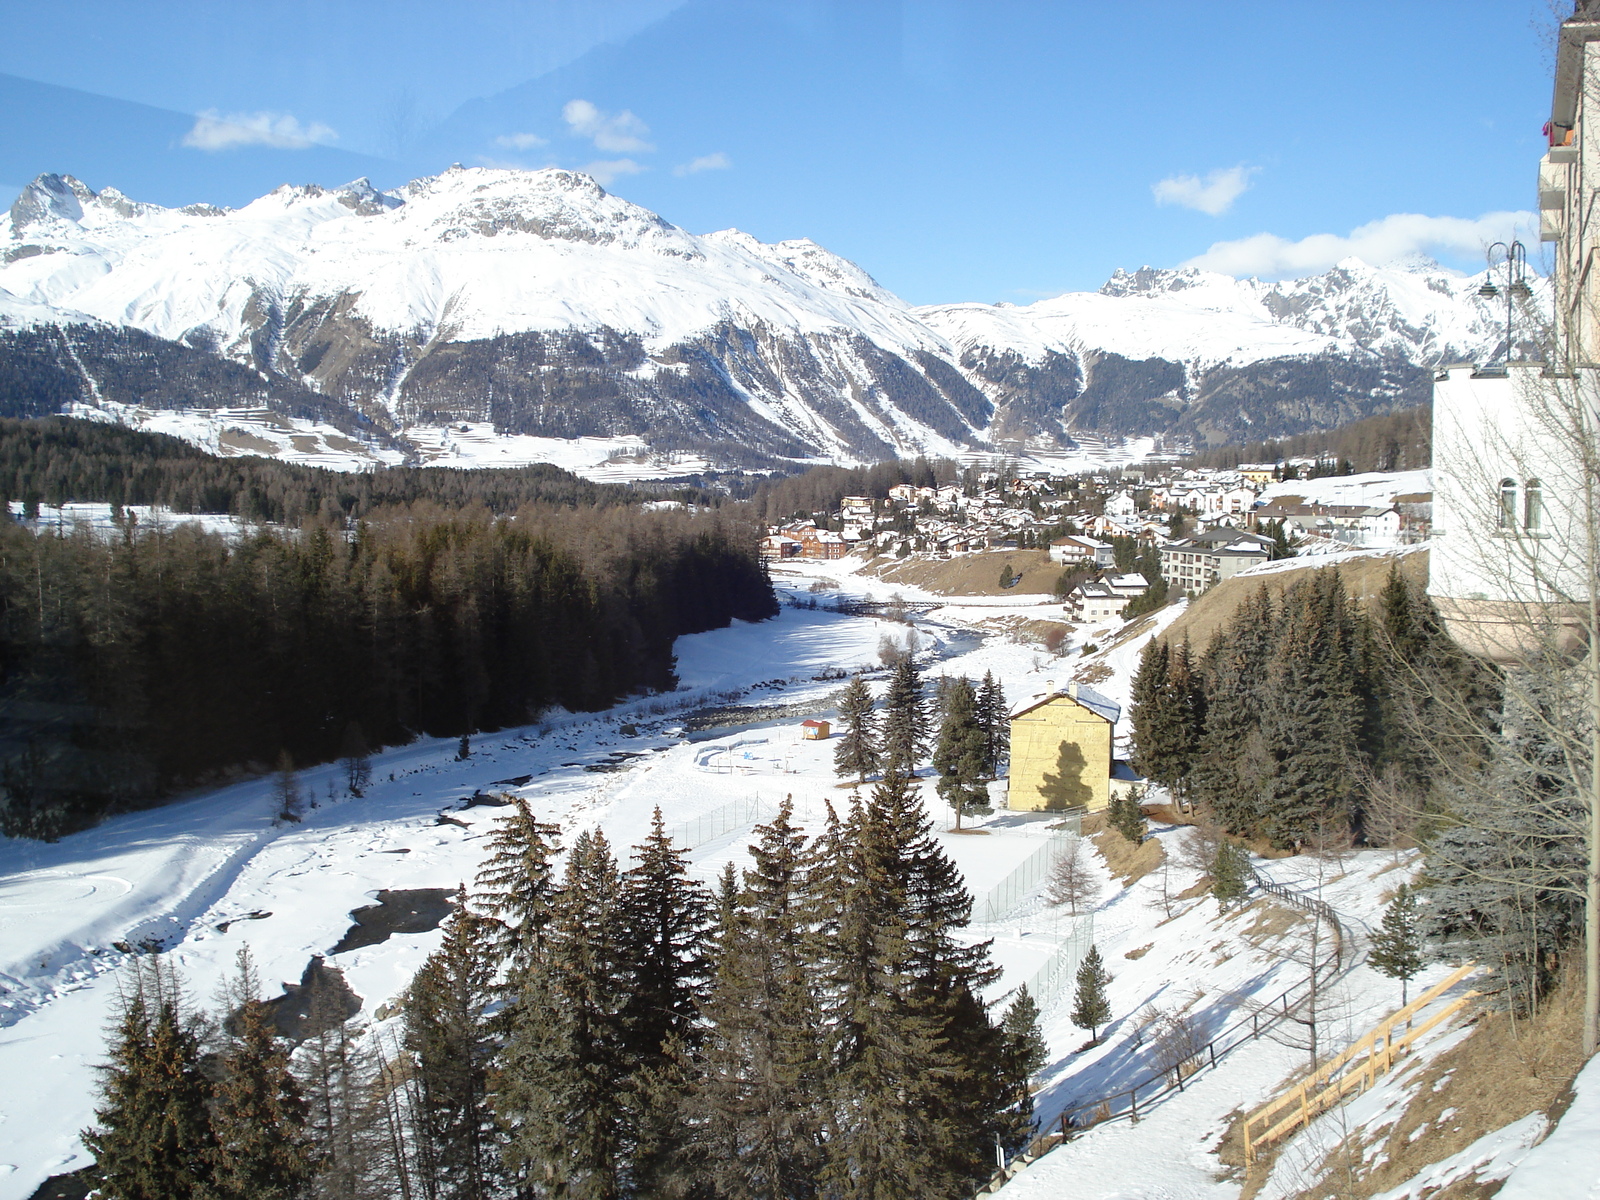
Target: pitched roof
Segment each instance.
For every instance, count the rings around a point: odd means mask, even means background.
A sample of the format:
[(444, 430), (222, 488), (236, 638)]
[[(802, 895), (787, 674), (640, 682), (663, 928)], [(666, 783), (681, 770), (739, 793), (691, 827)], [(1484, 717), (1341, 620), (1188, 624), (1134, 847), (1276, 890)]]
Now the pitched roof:
[(1114, 725), (1120, 717), (1120, 705), (1087, 687), (1070, 683), (1065, 689), (1059, 689), (1035, 696), (1017, 706), (1010, 714), (1010, 719), (1014, 719), (1056, 700), (1064, 697), (1072, 700)]

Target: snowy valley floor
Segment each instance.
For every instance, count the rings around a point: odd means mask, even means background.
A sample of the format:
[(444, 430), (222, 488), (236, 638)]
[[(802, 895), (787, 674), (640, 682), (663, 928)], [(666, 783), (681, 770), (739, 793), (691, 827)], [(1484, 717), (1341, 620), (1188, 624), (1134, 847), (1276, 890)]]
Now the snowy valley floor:
[[(126, 945), (151, 937), (168, 944), (196, 999), (206, 1003), (248, 945), (267, 983), (298, 980), (312, 956), (327, 954), (380, 889), (449, 888), (473, 881), (495, 807), (461, 807), (475, 792), (516, 791), (570, 837), (583, 827), (602, 827), (620, 853), (641, 840), (658, 805), (670, 827), (708, 817), (734, 826), (692, 850), (696, 871), (709, 883), (727, 861), (746, 862), (751, 823), (791, 794), (803, 823), (819, 821), (826, 801), (848, 803), (831, 770), (832, 743), (800, 740), (800, 713), (825, 713), (842, 671), (877, 665), (881, 638), (904, 643), (906, 624), (787, 606), (779, 618), (679, 640), (679, 692), (629, 701), (603, 714), (555, 715), (539, 725), (476, 738), (471, 758), (457, 762), (455, 740), (423, 740), (373, 758), (373, 784), (362, 799), (339, 798), (337, 765), (302, 771), (301, 787), (319, 802), (301, 824), (274, 824), (271, 779), (252, 780), (113, 821), (53, 844), (0, 841), (0, 1200), (25, 1200), (45, 1178), (86, 1164), (77, 1133), (92, 1122), (95, 1076)], [(1166, 864), (1124, 888), (1095, 860), (1106, 887), (1093, 920), (1094, 939), (1115, 978), (1109, 993), (1117, 1020), (1093, 1050), (1067, 1017), (1070, 986), (1042, 998), (1052, 1057), (1037, 1098), (1041, 1119), (1127, 1086), (1153, 1069), (1150, 1046), (1135, 1035), (1151, 1006), (1187, 1011), (1211, 1034), (1305, 978), (1306, 918), (1270, 898), (1225, 916), (1208, 896), (1181, 898), (1199, 876), (1179, 862), (1183, 828), (1158, 828)], [(1262, 1035), (1133, 1123), (1106, 1123), (1043, 1157), (1003, 1187), (1005, 1200), (1239, 1197), (1240, 1185), (1216, 1154), (1233, 1114), (1270, 1098), (1308, 1059), (1288, 1035)], [(927, 675), (995, 673), (1013, 703), (1079, 676), (1123, 705), (1140, 647), (1181, 610), (1168, 609), (1121, 643), (1086, 629), (1077, 638), (1107, 647), (1092, 658), (1053, 656), (1002, 631), (1021, 618), (1059, 619), (1061, 609), (1030, 596), (942, 604), (915, 621)], [(1263, 874), (1323, 898), (1338, 911), (1359, 952), (1391, 889), (1414, 870), (1407, 857), (1371, 852), (1335, 860), (1291, 859), (1256, 864)], [(1464, 1033), (1448, 1026), (1389, 1079), (1289, 1143), (1261, 1196), (1290, 1197), (1316, 1178), (1322, 1144), (1351, 1121), (1378, 1127), (1404, 1103), (1406, 1082)], [(1004, 973), (995, 997), (1036, 976), (1075, 925), (1041, 901), (1037, 887), (973, 934), (990, 940)], [(944, 844), (980, 902), (1045, 844), (1045, 822), (998, 810), (974, 835), (944, 835)], [(359, 1020), (369, 1027), (440, 940), (438, 932), (402, 935), (330, 958), (364, 1002)], [(1340, 1047), (1398, 1006), (1397, 985), (1356, 964), (1332, 984), (1320, 1034), (1324, 1046)], [(791, 598), (887, 597), (890, 588), (860, 576), (850, 563), (815, 564), (779, 582)], [(1521, 1121), (1460, 1170), (1494, 1160), (1508, 1167), (1543, 1130)], [(703, 728), (705, 709), (750, 708), (717, 719), (748, 722)], [(949, 824), (929, 782), (925, 793), (939, 829)], [(1419, 990), (1449, 970), (1438, 965), (1412, 985)], [(817, 577), (830, 577), (839, 590), (807, 591)], [(935, 600), (900, 587), (907, 600)]]

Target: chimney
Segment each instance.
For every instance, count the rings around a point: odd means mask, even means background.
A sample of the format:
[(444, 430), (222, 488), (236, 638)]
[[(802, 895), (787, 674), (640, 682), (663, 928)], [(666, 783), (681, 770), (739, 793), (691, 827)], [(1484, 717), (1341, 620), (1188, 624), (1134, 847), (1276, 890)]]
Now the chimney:
[(1079, 696), (1079, 684), (1075, 682), (1067, 684), (1067, 693), (1072, 699), (1077, 700)]

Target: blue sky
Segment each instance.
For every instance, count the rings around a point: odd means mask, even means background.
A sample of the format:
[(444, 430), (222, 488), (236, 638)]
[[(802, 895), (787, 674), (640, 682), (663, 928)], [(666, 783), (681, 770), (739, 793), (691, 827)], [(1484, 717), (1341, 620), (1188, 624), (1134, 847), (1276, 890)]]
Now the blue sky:
[(1374, 260), (1421, 252), (1469, 271), (1481, 263), (1480, 246), (1527, 218), (1549, 102), (1552, 14), (1545, 0), (1343, 0), (1337, 4), (1080, 0), (473, 0), (452, 4), (399, 0), (305, 0), (0, 3), (8, 35), (0, 47), (0, 201), (40, 172), (57, 171), (155, 203), (243, 203), (283, 182), (338, 183), (362, 174), (386, 188), (453, 163), (590, 168), (612, 190), (697, 233), (734, 225), (766, 241), (806, 236), (855, 261), (909, 301), (1019, 301), (1097, 286), (1115, 269), (1195, 263), (1236, 274), (1307, 275), (1352, 252)]

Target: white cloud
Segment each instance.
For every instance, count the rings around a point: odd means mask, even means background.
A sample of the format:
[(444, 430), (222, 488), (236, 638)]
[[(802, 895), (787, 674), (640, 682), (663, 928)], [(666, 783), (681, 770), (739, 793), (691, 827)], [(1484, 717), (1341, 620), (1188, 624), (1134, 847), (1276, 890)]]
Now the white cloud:
[(222, 114), (213, 109), (199, 113), (195, 124), (182, 140), (184, 146), (210, 152), (226, 150), (247, 146), (263, 146), (282, 149), (303, 149), (318, 144), (327, 144), (337, 139), (337, 132), (317, 121), (303, 127), (293, 115), (268, 112)]
[(576, 169), (589, 175), (603, 186), (608, 186), (616, 179), (645, 172), (649, 168), (627, 158), (613, 160), (597, 160)]
[(503, 148), (524, 151), (547, 144), (547, 139), (532, 133), (521, 132), (512, 134), (499, 136), (494, 139), (494, 144)]
[(719, 151), (708, 155), (698, 157), (686, 164), (681, 164), (673, 168), (673, 174), (680, 177), (690, 175), (709, 170), (723, 170), (732, 168), (731, 159), (724, 153)]
[(1318, 234), (1294, 241), (1268, 233), (1213, 244), (1206, 252), (1182, 264), (1235, 276), (1286, 277), (1318, 273), (1353, 255), (1375, 266), (1416, 255), (1478, 256), (1488, 244), (1520, 236), (1528, 239), (1537, 225), (1536, 213), (1524, 212), (1492, 212), (1475, 219), (1395, 213), (1358, 227), (1348, 235)]
[(563, 107), (563, 117), (575, 135), (591, 139), (595, 147), (603, 152), (624, 153), (652, 152), (656, 148), (643, 139), (651, 132), (645, 124), (628, 109), (614, 115), (605, 113), (587, 100), (573, 99)]
[(1151, 186), (1157, 205), (1177, 205), (1215, 216), (1225, 213), (1233, 203), (1250, 185), (1250, 178), (1259, 168), (1241, 166), (1210, 171), (1203, 180), (1195, 175), (1175, 175), (1161, 180)]

